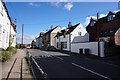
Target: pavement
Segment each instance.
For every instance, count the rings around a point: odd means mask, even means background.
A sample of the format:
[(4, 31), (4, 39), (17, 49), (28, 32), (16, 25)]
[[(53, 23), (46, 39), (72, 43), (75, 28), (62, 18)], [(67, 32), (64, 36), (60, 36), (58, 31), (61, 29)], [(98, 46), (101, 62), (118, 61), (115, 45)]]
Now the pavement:
[(21, 65), (21, 59), (23, 59), (23, 66), (22, 71), (23, 75), (22, 73), (22, 78), (26, 79), (24, 78), (28, 79), (32, 79), (33, 77), (30, 72), (30, 71), (29, 67), (25, 58), (26, 56), (26, 50), (24, 49), (17, 49), (17, 53), (12, 55), (12, 57), (7, 61), (2, 63), (2, 77), (3, 79), (7, 78), (8, 73), (10, 70), (12, 66), (12, 65), (16, 58), (17, 58), (16, 62), (11, 72), (9, 77), (10, 79), (14, 79), (14, 78), (19, 80), (20, 79)]
[[(72, 78), (74, 80), (85, 80), (83, 79), (88, 80), (99, 80), (97, 79), (102, 80), (119, 80), (120, 76), (119, 72), (120, 70), (119, 66), (112, 64), (104, 63), (106, 62), (97, 61), (94, 59), (92, 59), (84, 57), (77, 56), (65, 54), (58, 52), (46, 51), (36, 50), (32, 49), (34, 50), (29, 50), (29, 51), (33, 57), (44, 73), (48, 74), (47, 75), (48, 80), (52, 80), (55, 79), (53, 80), (60, 78), (60, 80), (66, 79), (65, 80), (70, 78), (70, 79)], [(37, 72), (35, 68), (34, 71), (37, 76), (39, 74), (38, 71)]]

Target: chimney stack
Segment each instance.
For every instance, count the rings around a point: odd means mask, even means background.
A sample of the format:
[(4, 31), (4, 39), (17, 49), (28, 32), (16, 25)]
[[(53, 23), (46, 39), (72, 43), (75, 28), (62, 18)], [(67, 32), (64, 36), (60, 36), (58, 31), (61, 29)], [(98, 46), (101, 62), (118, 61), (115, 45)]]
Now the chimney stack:
[(71, 21), (70, 23), (69, 21), (68, 28), (72, 27)]
[(55, 28), (51, 25), (50, 29), (51, 29)]

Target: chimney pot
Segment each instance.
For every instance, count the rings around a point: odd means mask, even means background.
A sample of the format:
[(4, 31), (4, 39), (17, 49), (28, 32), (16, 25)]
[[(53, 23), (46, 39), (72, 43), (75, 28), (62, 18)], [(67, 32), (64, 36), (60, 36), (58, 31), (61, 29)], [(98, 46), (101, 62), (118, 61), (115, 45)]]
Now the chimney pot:
[(71, 21), (70, 23), (69, 21), (68, 28), (72, 27)]

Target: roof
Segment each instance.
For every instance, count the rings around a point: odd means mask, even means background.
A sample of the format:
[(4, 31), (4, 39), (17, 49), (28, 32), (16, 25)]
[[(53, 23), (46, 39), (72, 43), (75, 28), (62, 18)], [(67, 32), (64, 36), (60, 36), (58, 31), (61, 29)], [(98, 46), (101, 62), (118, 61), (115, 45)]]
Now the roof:
[(100, 32), (100, 36), (99, 34), (100, 37), (105, 36), (111, 36), (115, 34), (116, 32), (120, 27), (120, 26), (115, 26), (117, 27), (111, 27), (113, 28), (106, 29)]
[(50, 30), (43, 35), (49, 34), (55, 29), (59, 26), (56, 26), (56, 27)]
[(6, 10), (6, 12), (11, 23), (12, 24), (11, 18), (10, 17), (6, 6), (3, 0), (1, 0), (1, 1), (3, 5)]
[(12, 25), (12, 20), (11, 19), (7, 8), (5, 4), (4, 0), (1, 0), (2, 3), (4, 7), (9, 19), (12, 26), (15, 32), (16, 32), (16, 27), (13, 23)]
[[(103, 23), (108, 22), (108, 16), (113, 15), (115, 15), (114, 20), (120, 18), (120, 11), (115, 12), (109, 11), (108, 15), (104, 17), (98, 19), (98, 21), (95, 19), (91, 18), (90, 22), (93, 21), (99, 22), (97, 23), (99, 24)], [(90, 26), (90, 23), (89, 23), (87, 27)]]
[(70, 34), (80, 23), (77, 24), (71, 27), (64, 29), (57, 33), (58, 34), (54, 37), (57, 37), (59, 35), (60, 36), (66, 34)]

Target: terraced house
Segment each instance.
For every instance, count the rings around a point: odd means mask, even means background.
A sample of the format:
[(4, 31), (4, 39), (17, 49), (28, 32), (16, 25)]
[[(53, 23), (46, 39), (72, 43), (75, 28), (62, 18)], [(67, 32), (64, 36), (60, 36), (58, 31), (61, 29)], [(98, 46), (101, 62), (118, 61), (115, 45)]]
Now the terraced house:
[(13, 24), (12, 22), (7, 9), (5, 3), (1, 0), (0, 1), (0, 48), (6, 48), (10, 46), (14, 46), (15, 48), (16, 42), (16, 19)]
[(76, 37), (85, 35), (87, 32), (86, 31), (80, 23), (77, 24), (73, 26), (70, 21), (67, 28), (62, 30), (58, 32), (54, 39), (55, 39), (55, 45), (54, 46), (59, 49), (67, 51), (71, 51), (72, 46), (72, 42), (76, 41), (73, 39)]
[(57, 32), (61, 30), (61, 27), (59, 26), (54, 27), (54, 29), (51, 25), (51, 29), (43, 35), (42, 39), (44, 39), (42, 41), (44, 49), (45, 48), (50, 45), (50, 46), (54, 46), (54, 38), (57, 34)]
[(113, 44), (118, 45), (120, 46), (120, 11), (114, 12), (110, 11), (107, 16), (104, 17), (97, 20), (91, 18), (91, 20), (89, 24), (86, 29), (87, 29), (87, 30), (90, 35), (90, 41), (97, 41), (98, 36), (100, 41), (101, 41), (113, 43)]
[(106, 46), (105, 44), (105, 51), (106, 55), (112, 55), (118, 53), (118, 46), (120, 46), (120, 11), (116, 11), (114, 12), (110, 11), (107, 15), (107, 16), (97, 19), (99, 20), (93, 19), (91, 18), (90, 22), (86, 28), (86, 29), (90, 36), (90, 41), (92, 42), (100, 40), (98, 41), (102, 42), (105, 42)]

